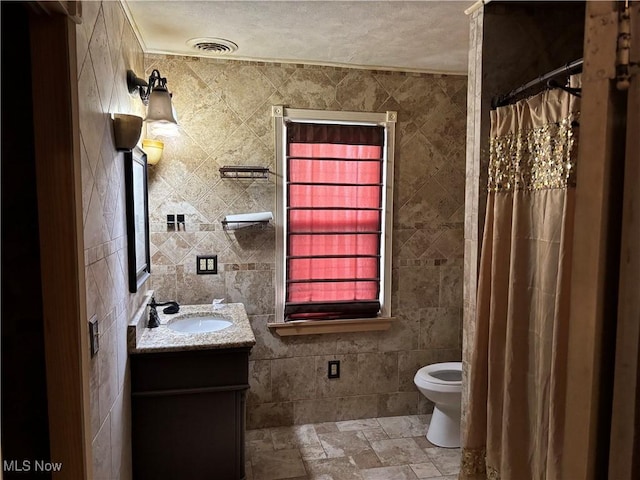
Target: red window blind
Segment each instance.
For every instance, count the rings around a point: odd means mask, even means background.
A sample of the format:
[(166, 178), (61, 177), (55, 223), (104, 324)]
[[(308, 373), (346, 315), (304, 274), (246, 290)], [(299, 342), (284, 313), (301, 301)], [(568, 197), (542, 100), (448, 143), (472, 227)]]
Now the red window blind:
[(285, 320), (349, 318), (375, 316), (379, 310), (382, 212), (384, 127), (365, 126), (289, 123), (287, 127), (287, 233)]

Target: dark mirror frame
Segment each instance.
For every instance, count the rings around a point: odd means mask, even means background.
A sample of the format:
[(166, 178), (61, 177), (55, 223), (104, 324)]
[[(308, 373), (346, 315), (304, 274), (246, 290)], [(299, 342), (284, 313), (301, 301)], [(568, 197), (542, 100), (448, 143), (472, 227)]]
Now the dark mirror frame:
[[(136, 147), (131, 151), (124, 152), (124, 162), (126, 201), (126, 215), (128, 246), (128, 263), (129, 291), (134, 294), (143, 285), (150, 275), (149, 220), (147, 174), (147, 156), (140, 148)], [(143, 217), (142, 222), (139, 217), (136, 223), (136, 212)], [(134, 169), (140, 169), (140, 175), (134, 175)], [(137, 251), (136, 246), (141, 244), (143, 251)]]

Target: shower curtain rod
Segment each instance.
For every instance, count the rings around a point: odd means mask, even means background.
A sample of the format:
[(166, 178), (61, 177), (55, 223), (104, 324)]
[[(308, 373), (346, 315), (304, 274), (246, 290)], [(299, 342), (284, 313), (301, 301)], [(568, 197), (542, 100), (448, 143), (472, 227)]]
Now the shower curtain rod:
[(552, 71), (540, 76), (537, 78), (511, 91), (505, 95), (498, 95), (493, 98), (491, 103), (492, 109), (503, 106), (508, 104), (518, 95), (533, 87), (549, 81), (560, 75), (581, 69), (583, 65), (583, 59), (578, 59)]

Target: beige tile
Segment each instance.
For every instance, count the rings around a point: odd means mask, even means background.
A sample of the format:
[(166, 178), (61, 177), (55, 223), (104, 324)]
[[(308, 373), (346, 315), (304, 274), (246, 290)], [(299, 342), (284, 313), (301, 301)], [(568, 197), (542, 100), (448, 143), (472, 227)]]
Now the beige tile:
[(460, 308), (430, 308), (421, 310), (420, 321), (420, 349), (449, 349), (460, 348), (462, 311)]
[(336, 422), (326, 422), (322, 423), (313, 424), (317, 434), (324, 433), (335, 433), (339, 431), (338, 427)]
[(420, 449), (413, 439), (409, 438), (397, 438), (399, 439), (380, 440), (371, 442), (371, 446), (380, 459), (383, 464), (389, 466), (412, 464), (426, 463), (431, 460), (424, 451)]
[(371, 468), (379, 467), (383, 466), (378, 457), (373, 450), (370, 450), (349, 456), (356, 464), (361, 470)]
[(373, 441), (385, 439), (389, 438), (388, 436), (382, 427), (376, 427), (366, 430), (362, 430), (362, 432), (369, 441)]
[(255, 360), (249, 362), (249, 382), (250, 388), (247, 397), (247, 403), (251, 404), (256, 403), (268, 403), (272, 401), (271, 388), (271, 361), (267, 360)]
[(296, 448), (289, 450), (283, 450), (271, 452), (256, 452), (252, 457), (252, 465), (253, 475), (255, 479), (266, 480), (275, 480), (286, 479), (303, 476), (306, 474), (300, 453)]
[(417, 437), (422, 435), (426, 435), (426, 426), (421, 419), (421, 418), (416, 415), (410, 416), (384, 417), (378, 419), (381, 426), (383, 428), (390, 438), (400, 438)]
[(94, 477), (100, 479), (107, 479), (114, 478), (112, 467), (111, 423), (109, 417), (108, 416), (92, 442), (93, 466)]
[(321, 446), (320, 441), (313, 426), (314, 425), (298, 425), (294, 426), (271, 428), (271, 434), (275, 450), (299, 448), (303, 446)]
[(410, 465), (410, 467), (418, 478), (420, 479), (439, 478), (441, 475), (440, 471), (430, 462), (425, 462), (427, 463), (415, 464)]
[(245, 441), (249, 442), (257, 440), (267, 440), (271, 441), (271, 430), (268, 428), (263, 428), (261, 429), (250, 429), (246, 431), (245, 436)]
[(336, 421), (336, 399), (327, 398), (329, 399), (313, 400), (303, 400), (294, 402), (294, 424), (320, 423)]
[(387, 352), (383, 353), (368, 353), (358, 354), (358, 381), (362, 385), (363, 393), (384, 393), (397, 391), (398, 387), (398, 354), (395, 352)]
[(305, 461), (306, 470), (310, 479), (319, 480), (362, 480), (363, 478), (357, 466), (351, 457), (344, 457), (342, 458), (333, 458), (318, 460)]
[(311, 399), (315, 396), (316, 386), (315, 380), (316, 370), (315, 361), (314, 357), (297, 357), (299, 358), (272, 359), (271, 369), (272, 394), (275, 401), (282, 401)]
[(312, 446), (303, 446), (299, 447), (300, 454), (303, 460), (316, 460), (328, 458), (322, 446), (320, 445), (316, 446), (314, 445)]
[(376, 417), (378, 414), (378, 395), (366, 395), (364, 396), (360, 396), (340, 397), (336, 398), (336, 420), (340, 421), (344, 420)]
[(335, 424), (339, 431), (345, 432), (346, 431), (355, 431), (375, 429), (380, 429), (380, 424), (376, 418), (368, 418), (370, 419), (365, 419), (349, 421), (339, 421)]
[(430, 460), (443, 475), (454, 475), (458, 473), (460, 469), (461, 453), (460, 449), (448, 449), (436, 447), (431, 448), (424, 449)]
[(413, 392), (403, 392), (384, 394), (380, 394), (378, 397), (378, 410), (377, 415), (383, 417), (390, 416), (407, 415), (416, 414), (418, 410), (419, 397), (422, 395), (419, 392), (415, 391)]
[(432, 448), (437, 447), (434, 445), (426, 439), (426, 433), (420, 436), (412, 437), (413, 439), (418, 445), (421, 449)]
[(293, 403), (289, 402), (281, 403), (268, 403), (255, 405), (247, 409), (247, 428), (252, 429), (291, 425), (293, 424)]
[[(358, 375), (358, 360), (357, 355), (353, 354), (347, 355), (331, 355), (315, 357), (315, 364), (316, 398), (327, 397), (337, 397), (353, 395), (359, 392)], [(328, 378), (328, 362), (336, 360), (340, 362), (340, 378), (332, 379)]]
[(365, 480), (415, 480), (419, 478), (409, 466), (403, 466), (383, 467), (370, 469), (366, 469), (361, 472)]
[(365, 436), (360, 432), (349, 431), (345, 432), (318, 434), (318, 436), (326, 453), (328, 458), (342, 457), (354, 455), (365, 452), (371, 451), (371, 447)]

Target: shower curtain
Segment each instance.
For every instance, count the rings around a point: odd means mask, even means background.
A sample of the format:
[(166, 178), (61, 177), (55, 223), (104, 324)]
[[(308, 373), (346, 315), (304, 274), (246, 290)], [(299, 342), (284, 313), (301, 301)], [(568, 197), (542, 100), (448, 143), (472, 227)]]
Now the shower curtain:
[(559, 89), (554, 89), (491, 112), (491, 132), (487, 206), (479, 277), (475, 342), (469, 374), (469, 402), (463, 439), (462, 466), (459, 478), (465, 480), (560, 480), (566, 365), (569, 294), (577, 148), (577, 125), (579, 98)]

